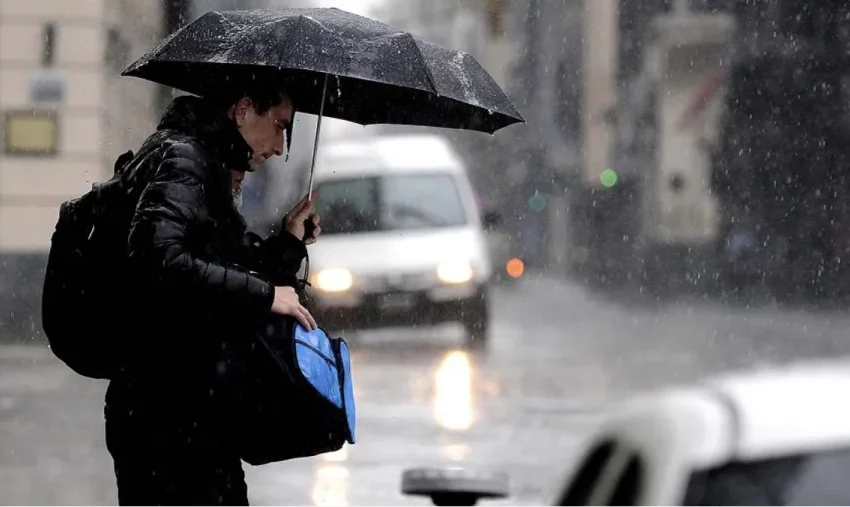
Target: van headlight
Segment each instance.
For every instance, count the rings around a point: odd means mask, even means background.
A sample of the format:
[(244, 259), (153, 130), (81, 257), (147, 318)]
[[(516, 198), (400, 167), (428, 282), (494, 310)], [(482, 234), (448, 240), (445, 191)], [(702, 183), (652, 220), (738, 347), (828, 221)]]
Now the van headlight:
[(465, 283), (471, 280), (473, 276), (473, 271), (469, 262), (465, 261), (446, 261), (439, 264), (437, 268), (437, 276), (443, 283), (452, 284), (460, 284)]
[(353, 286), (353, 277), (349, 270), (342, 268), (331, 268), (322, 270), (317, 273), (313, 276), (312, 285), (318, 289), (327, 292), (340, 292), (348, 290)]

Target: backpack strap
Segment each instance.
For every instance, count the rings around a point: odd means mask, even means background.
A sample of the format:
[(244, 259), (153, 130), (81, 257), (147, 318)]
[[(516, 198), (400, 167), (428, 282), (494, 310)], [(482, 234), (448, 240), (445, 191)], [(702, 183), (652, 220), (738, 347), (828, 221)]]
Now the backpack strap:
[(132, 150), (128, 150), (117, 158), (114, 164), (113, 174), (123, 173), (129, 163), (134, 157), (134, 153)]
[(104, 188), (111, 185), (121, 185), (125, 170), (134, 157), (133, 150), (129, 150), (117, 158), (114, 164), (112, 177), (108, 180), (104, 182), (99, 182), (92, 185), (92, 191), (95, 195), (94, 204), (95, 219), (93, 223), (92, 229), (89, 234), (89, 240), (93, 235), (98, 219), (104, 215), (106, 204), (103, 195)]

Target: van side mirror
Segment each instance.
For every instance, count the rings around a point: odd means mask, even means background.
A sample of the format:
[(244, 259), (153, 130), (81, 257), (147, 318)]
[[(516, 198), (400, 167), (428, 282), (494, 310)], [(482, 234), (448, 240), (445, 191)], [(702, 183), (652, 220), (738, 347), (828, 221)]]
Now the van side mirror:
[(482, 225), (487, 229), (491, 229), (501, 224), (502, 222), (502, 216), (499, 212), (495, 211), (488, 211), (483, 214), (482, 219)]

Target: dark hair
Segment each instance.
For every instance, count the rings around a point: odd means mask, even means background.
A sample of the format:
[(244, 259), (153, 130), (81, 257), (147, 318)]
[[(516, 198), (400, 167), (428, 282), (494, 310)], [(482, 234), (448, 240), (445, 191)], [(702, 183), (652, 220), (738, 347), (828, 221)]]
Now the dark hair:
[(264, 114), (272, 108), (280, 104), (285, 100), (292, 100), (290, 93), (282, 86), (271, 83), (261, 83), (253, 80), (252, 82), (241, 84), (232, 83), (213, 93), (207, 95), (206, 97), (222, 107), (223, 109), (227, 109), (234, 105), (243, 97), (247, 97), (252, 101), (254, 108), (258, 114)]

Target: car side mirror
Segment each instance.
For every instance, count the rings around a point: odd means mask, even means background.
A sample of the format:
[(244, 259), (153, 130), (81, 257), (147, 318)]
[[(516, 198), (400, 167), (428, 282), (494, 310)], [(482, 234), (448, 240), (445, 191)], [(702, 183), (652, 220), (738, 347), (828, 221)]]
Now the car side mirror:
[(471, 471), (460, 468), (406, 469), (402, 477), (402, 493), (406, 495), (428, 496), (434, 505), (471, 506), (476, 505), (480, 499), (501, 499), (509, 497), (509, 483), (507, 474), (499, 472), (481, 471)]
[(488, 211), (483, 214), (482, 219), (482, 225), (487, 229), (491, 229), (498, 226), (502, 223), (502, 217), (500, 213), (496, 211)]

